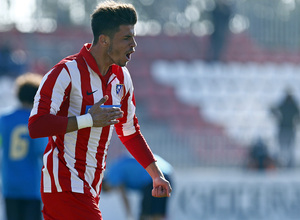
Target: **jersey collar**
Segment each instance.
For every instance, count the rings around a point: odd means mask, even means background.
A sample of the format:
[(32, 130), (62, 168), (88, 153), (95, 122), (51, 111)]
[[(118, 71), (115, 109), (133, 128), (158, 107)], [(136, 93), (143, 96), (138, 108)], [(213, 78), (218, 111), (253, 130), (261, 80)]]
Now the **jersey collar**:
[(89, 51), (90, 47), (91, 49), (92, 44), (90, 43), (85, 43), (80, 52), (84, 58), (90, 68), (96, 73), (100, 76), (101, 76), (99, 69), (95, 60), (91, 53)]

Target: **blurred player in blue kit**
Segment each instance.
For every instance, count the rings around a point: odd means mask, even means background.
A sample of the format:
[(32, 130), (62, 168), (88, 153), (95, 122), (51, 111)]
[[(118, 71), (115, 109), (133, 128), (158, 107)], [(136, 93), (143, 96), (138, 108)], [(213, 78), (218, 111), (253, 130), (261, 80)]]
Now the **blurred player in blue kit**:
[(10, 112), (1, 116), (0, 121), (1, 148), (2, 152), (2, 192), (5, 202), (7, 220), (41, 220), (41, 207), (40, 184), (42, 161), (42, 156), (47, 143), (47, 138), (30, 139), (28, 128), (28, 121), (34, 98), (42, 78), (41, 75), (33, 73), (27, 73), (20, 76), (16, 79), (17, 98), (19, 99), (21, 105), (17, 108)]
[[(160, 198), (152, 197), (151, 193), (153, 186), (152, 179), (146, 171), (134, 158), (129, 155), (124, 155), (115, 161), (109, 166), (106, 174), (105, 175), (102, 187), (103, 191), (108, 192), (114, 189), (119, 189), (124, 203), (128, 220), (134, 219), (132, 214), (130, 205), (126, 193), (129, 190), (136, 191), (140, 192), (142, 197), (140, 207), (139, 220), (161, 220), (166, 219), (167, 215), (167, 203), (169, 199), (168, 197)], [(165, 160), (158, 155), (154, 155), (157, 160), (157, 163), (164, 175), (167, 180), (171, 183), (172, 176), (173, 172), (173, 167)]]

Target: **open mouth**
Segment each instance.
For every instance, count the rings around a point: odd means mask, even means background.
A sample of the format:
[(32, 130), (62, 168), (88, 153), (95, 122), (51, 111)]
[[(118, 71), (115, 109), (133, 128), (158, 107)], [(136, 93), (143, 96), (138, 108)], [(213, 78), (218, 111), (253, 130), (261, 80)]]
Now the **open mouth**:
[(128, 53), (127, 52), (126, 57), (129, 61), (131, 59), (131, 55), (132, 54)]
[(126, 57), (129, 61), (131, 58), (131, 54), (135, 51), (130, 51), (130, 52), (126, 54)]

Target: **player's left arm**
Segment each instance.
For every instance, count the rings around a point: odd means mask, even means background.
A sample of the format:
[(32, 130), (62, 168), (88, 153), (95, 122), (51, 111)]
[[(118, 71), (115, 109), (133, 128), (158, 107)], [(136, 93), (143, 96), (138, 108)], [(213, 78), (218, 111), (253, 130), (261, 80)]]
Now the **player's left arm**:
[(124, 112), (124, 118), (120, 119), (120, 123), (115, 125), (117, 133), (121, 141), (134, 158), (144, 167), (152, 178), (153, 182), (153, 188), (152, 195), (156, 197), (164, 197), (169, 196), (172, 190), (170, 185), (157, 165), (153, 154), (145, 139), (140, 131), (137, 118), (135, 114), (136, 102), (135, 104), (134, 89), (133, 84), (129, 73), (127, 69), (123, 69), (125, 78), (125, 86), (128, 90), (127, 89), (125, 97), (123, 100), (122, 109)]

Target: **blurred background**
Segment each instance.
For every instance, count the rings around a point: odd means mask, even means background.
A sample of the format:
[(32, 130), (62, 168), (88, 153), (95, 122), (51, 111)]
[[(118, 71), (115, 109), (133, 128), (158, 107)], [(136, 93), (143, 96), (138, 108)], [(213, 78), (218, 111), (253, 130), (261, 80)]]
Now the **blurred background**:
[[(170, 220), (184, 219), (193, 220), (203, 219), (210, 220), (221, 220), (257, 219), (279, 220), (300, 219), (300, 179), (299, 175), (300, 157), (299, 114), (300, 92), (300, 0), (122, 0), (134, 5), (138, 12), (138, 22), (136, 26), (137, 41), (138, 45), (132, 59), (128, 65), (134, 83), (137, 106), (137, 114), (142, 131), (153, 152), (170, 162), (174, 168), (174, 189), (168, 211)], [(92, 41), (89, 16), (99, 1), (92, 0), (0, 0), (0, 114), (18, 105), (14, 97), (13, 81), (15, 77), (27, 71), (37, 72), (43, 75), (54, 65), (64, 57), (78, 52), (84, 43)], [(99, 204), (105, 219), (125, 219), (124, 210), (118, 199), (118, 194), (103, 194)], [(110, 145), (107, 166), (126, 151), (115, 134)], [(139, 212), (138, 202), (139, 195), (131, 192), (132, 207), (134, 214)]]

